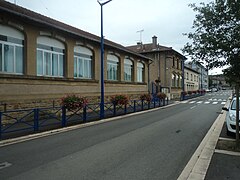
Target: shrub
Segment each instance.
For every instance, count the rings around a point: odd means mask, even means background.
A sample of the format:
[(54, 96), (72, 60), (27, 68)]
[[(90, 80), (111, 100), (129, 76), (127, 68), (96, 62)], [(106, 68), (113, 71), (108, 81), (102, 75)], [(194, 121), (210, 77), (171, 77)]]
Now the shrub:
[(158, 94), (157, 92), (157, 97), (161, 99), (165, 99), (167, 97), (165, 93), (159, 92)]
[(79, 96), (72, 94), (74, 95), (68, 95), (62, 98), (61, 101), (61, 105), (65, 107), (66, 109), (71, 110), (82, 108), (86, 106), (88, 102), (86, 98), (84, 97)]
[(192, 91), (188, 91), (188, 94), (191, 95), (192, 93)]
[(142, 94), (141, 96), (140, 94), (140, 98), (142, 101), (146, 100), (144, 101), (150, 102), (152, 98), (150, 94)]
[(110, 97), (110, 101), (114, 104), (119, 105), (124, 105), (128, 104), (129, 98), (127, 95), (115, 95)]

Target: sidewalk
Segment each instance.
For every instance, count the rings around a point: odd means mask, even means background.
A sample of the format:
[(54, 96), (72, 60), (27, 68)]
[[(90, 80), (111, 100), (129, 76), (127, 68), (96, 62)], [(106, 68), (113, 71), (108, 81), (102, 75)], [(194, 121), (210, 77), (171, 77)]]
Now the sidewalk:
[(222, 112), (215, 121), (210, 129), (186, 166), (177, 180), (240, 180), (240, 152), (235, 152), (227, 150), (223, 150), (219, 143), (231, 144), (230, 143), (234, 145), (235, 141), (234, 137), (230, 137), (226, 135), (225, 118), (227, 112), (223, 111)]

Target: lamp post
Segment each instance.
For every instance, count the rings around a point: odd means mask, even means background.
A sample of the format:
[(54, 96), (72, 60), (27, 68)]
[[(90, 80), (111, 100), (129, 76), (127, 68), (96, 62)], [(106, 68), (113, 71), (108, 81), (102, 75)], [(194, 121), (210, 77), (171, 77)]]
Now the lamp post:
[(103, 6), (113, 0), (109, 0), (101, 3), (100, 0), (97, 1), (101, 7), (101, 71), (100, 69), (101, 73), (101, 94), (100, 111), (100, 119), (103, 119), (104, 117), (104, 45), (103, 28)]

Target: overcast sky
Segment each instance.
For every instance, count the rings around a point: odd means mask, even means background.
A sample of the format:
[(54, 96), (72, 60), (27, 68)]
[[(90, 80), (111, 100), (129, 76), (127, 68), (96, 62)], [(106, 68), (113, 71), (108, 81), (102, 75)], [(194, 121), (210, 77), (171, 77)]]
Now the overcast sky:
[[(181, 53), (181, 48), (188, 42), (188, 38), (181, 34), (190, 32), (195, 17), (195, 13), (187, 4), (194, 3), (198, 4), (202, 2), (208, 3), (213, 0), (114, 0), (103, 6), (104, 35), (107, 39), (123, 45), (125, 46), (134, 45), (140, 40), (140, 33), (136, 32), (142, 30), (142, 43), (150, 43), (154, 35), (158, 37), (158, 43), (165, 46), (172, 47), (177, 51)], [(8, 0), (8, 1), (31, 10), (60, 21), (83, 30), (94, 34), (100, 36), (100, 7), (96, 0)], [(219, 70), (214, 69), (210, 74), (216, 74)]]

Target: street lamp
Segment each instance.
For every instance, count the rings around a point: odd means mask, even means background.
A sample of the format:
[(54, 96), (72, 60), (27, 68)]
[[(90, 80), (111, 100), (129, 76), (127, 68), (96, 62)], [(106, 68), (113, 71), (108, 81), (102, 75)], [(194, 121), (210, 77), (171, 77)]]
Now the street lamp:
[(97, 1), (101, 7), (101, 71), (100, 69), (101, 73), (101, 94), (100, 111), (100, 119), (103, 119), (104, 117), (104, 45), (103, 28), (103, 6), (113, 0), (109, 0), (104, 2), (100, 2), (100, 0)]

